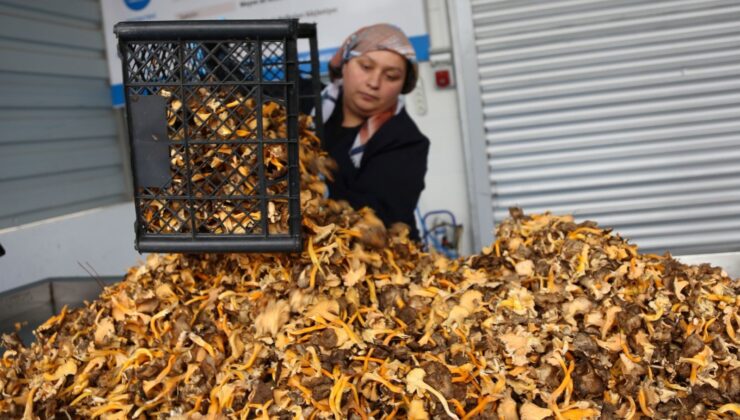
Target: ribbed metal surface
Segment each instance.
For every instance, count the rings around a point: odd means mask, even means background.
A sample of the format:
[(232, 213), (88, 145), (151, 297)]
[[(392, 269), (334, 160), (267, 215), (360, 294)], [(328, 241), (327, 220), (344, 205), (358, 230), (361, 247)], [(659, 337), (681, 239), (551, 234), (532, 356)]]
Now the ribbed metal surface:
[(676, 254), (740, 250), (740, 0), (702, 1), (559, 0), (555, 1), (471, 1), (473, 17), (495, 221), (505, 218), (509, 206), (521, 206), (528, 212), (574, 213), (578, 220), (591, 219), (613, 228), (648, 252), (670, 251)]
[(111, 107), (99, 1), (73, 0), (61, 2), (48, 0), (24, 1), (2, 0), (0, 6), (0, 156), (0, 228), (7, 227), (120, 201), (127, 196), (115, 111)]

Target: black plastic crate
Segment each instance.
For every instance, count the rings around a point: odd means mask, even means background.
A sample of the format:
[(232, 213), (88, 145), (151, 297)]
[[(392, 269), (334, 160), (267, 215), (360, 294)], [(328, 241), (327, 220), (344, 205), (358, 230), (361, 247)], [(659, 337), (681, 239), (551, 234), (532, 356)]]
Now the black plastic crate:
[[(320, 83), (315, 24), (299, 24), (297, 20), (244, 20), (240, 21), (124, 22), (114, 26), (123, 67), (123, 80), (136, 209), (136, 249), (141, 252), (251, 252), (296, 251), (301, 250), (300, 187), (298, 134), (299, 112), (320, 103)], [(305, 37), (311, 47), (309, 59), (298, 62), (297, 41)], [(314, 120), (319, 135), (323, 135), (320, 114)]]

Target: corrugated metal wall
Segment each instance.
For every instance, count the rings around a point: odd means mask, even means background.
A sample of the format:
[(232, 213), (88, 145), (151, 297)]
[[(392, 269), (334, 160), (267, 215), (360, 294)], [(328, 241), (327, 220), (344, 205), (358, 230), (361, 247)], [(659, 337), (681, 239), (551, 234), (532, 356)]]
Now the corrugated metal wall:
[(471, 2), (495, 220), (504, 219), (510, 206), (521, 206), (528, 212), (575, 213), (579, 220), (590, 219), (614, 228), (647, 251), (671, 250), (674, 254), (740, 250), (740, 0), (710, 1), (553, 0), (481, 1)]
[(122, 159), (123, 154), (117, 135), (117, 112), (112, 109), (105, 58), (101, 14), (99, 1), (85, 0), (14, 0), (1, 0), (0, 5), (0, 204), (0, 228), (16, 225), (124, 200), (127, 195)]

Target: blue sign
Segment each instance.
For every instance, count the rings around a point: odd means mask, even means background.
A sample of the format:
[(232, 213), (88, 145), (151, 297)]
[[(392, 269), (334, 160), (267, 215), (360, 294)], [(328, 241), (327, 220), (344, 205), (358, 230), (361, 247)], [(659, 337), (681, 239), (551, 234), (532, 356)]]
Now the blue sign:
[(150, 0), (124, 0), (126, 6), (132, 10), (137, 11), (144, 9), (150, 2)]

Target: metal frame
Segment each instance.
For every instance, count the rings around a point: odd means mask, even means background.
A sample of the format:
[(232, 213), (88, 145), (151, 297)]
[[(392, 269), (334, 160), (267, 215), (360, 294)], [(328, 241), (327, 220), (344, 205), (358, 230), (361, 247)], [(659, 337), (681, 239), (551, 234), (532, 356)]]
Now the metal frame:
[(472, 8), (469, 0), (448, 2), (453, 46), (453, 57), (456, 70), (459, 111), (463, 141), (464, 156), (467, 162), (466, 170), (468, 193), (470, 204), (473, 246), (474, 251), (492, 243), (495, 235), (491, 182), (484, 125), (475, 39), (472, 22)]
[[(323, 141), (324, 139), (324, 131), (322, 110), (320, 93), (322, 90), (322, 84), (321, 80), (319, 50), (318, 45), (316, 24), (310, 23), (305, 24), (300, 24), (298, 30), (298, 38), (309, 38), (310, 56), (308, 62), (299, 62), (299, 68), (301, 64), (310, 64), (311, 68), (311, 80), (313, 92), (319, 92), (319, 96), (314, 98), (314, 123), (317, 137)], [(300, 98), (305, 98), (301, 94)]]

